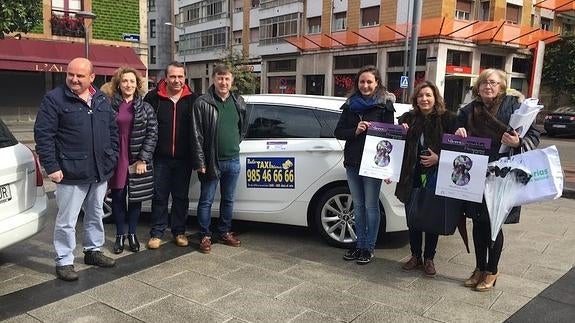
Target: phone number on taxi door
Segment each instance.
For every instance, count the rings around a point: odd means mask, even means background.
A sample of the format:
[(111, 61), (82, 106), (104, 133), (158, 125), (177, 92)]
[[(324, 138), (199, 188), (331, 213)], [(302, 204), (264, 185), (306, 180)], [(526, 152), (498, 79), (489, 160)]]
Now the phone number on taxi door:
[(294, 158), (275, 158), (247, 158), (246, 163), (246, 179), (247, 187), (260, 188), (295, 188)]

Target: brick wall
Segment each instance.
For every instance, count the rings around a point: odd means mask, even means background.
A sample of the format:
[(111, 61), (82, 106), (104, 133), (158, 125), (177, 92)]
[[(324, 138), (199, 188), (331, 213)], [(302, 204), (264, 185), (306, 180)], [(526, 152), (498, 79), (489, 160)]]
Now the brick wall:
[[(92, 3), (92, 10), (97, 16), (93, 24), (93, 38), (96, 39), (118, 41), (122, 40), (122, 33), (140, 34), (139, 4), (139, 0), (94, 0)], [(145, 35), (140, 36), (145, 38)]]

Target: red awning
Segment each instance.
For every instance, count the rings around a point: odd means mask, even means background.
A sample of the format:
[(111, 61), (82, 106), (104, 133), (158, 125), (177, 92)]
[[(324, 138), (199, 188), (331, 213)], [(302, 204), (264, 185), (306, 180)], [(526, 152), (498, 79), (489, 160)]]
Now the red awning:
[(575, 11), (575, 0), (544, 0), (536, 3), (534, 6), (559, 12), (571, 11)]
[[(84, 43), (76, 43), (27, 39), (7, 39), (0, 40), (0, 70), (42, 71), (45, 72), (65, 72), (67, 64), (74, 58), (84, 56)], [(145, 76), (147, 68), (141, 61), (132, 48), (124, 47), (90, 44), (89, 51), (90, 59), (94, 66), (96, 75), (112, 75), (117, 68), (121, 66), (129, 66), (136, 69)]]

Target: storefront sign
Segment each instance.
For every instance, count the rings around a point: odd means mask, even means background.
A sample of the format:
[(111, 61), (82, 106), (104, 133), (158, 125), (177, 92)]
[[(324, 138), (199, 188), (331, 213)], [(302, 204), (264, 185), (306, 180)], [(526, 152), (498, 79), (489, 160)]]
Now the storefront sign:
[(63, 65), (51, 64), (43, 63), (45, 64), (35, 64), (35, 68), (34, 69), (35, 71), (50, 72), (64, 72), (64, 69)]
[(471, 74), (471, 67), (465, 66), (459, 66), (447, 65), (446, 68), (446, 73), (454, 73)]

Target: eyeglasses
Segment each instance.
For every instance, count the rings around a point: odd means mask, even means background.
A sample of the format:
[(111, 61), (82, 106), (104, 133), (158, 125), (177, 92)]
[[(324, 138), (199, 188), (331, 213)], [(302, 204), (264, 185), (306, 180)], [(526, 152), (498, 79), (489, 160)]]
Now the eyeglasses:
[(488, 86), (492, 88), (500, 84), (500, 82), (494, 81), (483, 81), (479, 84), (481, 85), (486, 86)]

